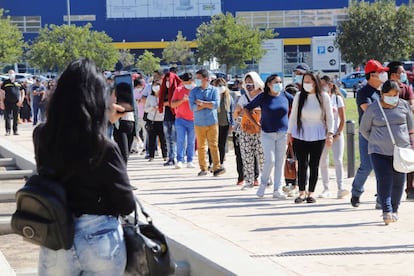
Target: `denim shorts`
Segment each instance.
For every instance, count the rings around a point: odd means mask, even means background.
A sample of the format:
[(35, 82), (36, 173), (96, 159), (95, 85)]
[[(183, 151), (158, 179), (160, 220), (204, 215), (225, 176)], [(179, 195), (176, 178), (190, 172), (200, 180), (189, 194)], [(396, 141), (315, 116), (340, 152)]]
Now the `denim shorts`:
[(126, 262), (126, 251), (122, 227), (118, 219), (112, 216), (100, 215), (83, 215), (75, 220), (75, 234), (74, 243), (71, 249), (67, 250), (52, 250), (41, 246), (39, 261), (39, 276), (82, 275), (105, 275), (112, 276), (124, 274)]

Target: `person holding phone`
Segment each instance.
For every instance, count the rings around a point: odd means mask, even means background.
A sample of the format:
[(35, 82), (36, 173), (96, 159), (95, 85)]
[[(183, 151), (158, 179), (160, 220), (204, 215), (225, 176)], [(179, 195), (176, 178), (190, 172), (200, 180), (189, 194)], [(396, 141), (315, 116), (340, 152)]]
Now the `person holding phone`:
[(133, 140), (135, 133), (135, 124), (134, 105), (128, 102), (128, 97), (132, 97), (130, 84), (123, 82), (116, 84), (115, 89), (117, 99), (117, 103), (125, 108), (124, 114), (115, 126), (113, 132), (113, 136), (115, 141), (118, 145), (125, 162), (127, 163), (131, 149)]

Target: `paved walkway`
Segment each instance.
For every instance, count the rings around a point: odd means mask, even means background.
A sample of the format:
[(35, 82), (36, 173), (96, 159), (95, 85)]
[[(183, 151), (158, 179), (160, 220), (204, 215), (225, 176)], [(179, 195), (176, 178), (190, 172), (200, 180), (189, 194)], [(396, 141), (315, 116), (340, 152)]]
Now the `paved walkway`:
[[(139, 188), (137, 194), (153, 217), (155, 223), (167, 233), (177, 239), (196, 237), (191, 244), (196, 248), (214, 254), (218, 260), (233, 256), (224, 256), (232, 250), (226, 250), (226, 245), (243, 253), (255, 264), (268, 268), (267, 275), (412, 275), (411, 269), (414, 250), (414, 202), (403, 200), (400, 209), (400, 221), (385, 227), (381, 217), (381, 211), (375, 209), (375, 180), (372, 175), (366, 183), (366, 191), (361, 198), (362, 203), (359, 208), (353, 208), (349, 202), (349, 198), (339, 200), (333, 197), (328, 199), (317, 199), (317, 204), (294, 204), (293, 199), (283, 200), (274, 200), (271, 196), (271, 189), (267, 189), (265, 197), (261, 200), (255, 196), (256, 188), (243, 191), (236, 184), (235, 156), (231, 151), (226, 158), (225, 166), (227, 170), (226, 174), (216, 177), (210, 175), (203, 177), (196, 176), (199, 169), (182, 168), (178, 170), (164, 166), (161, 157), (149, 163), (140, 155), (132, 155), (128, 165), (128, 171), (131, 183)], [(32, 150), (31, 138), (31, 125), (20, 125), (20, 136), (4, 137), (4, 130), (0, 129), (0, 144), (3, 139), (11, 141), (25, 149)], [(255, 271), (235, 254), (233, 260), (241, 268), (237, 275), (265, 275)], [(2, 243), (0, 249), (8, 259), (12, 258), (7, 253)], [(348, 189), (353, 179), (345, 179), (345, 184)], [(331, 182), (332, 191), (337, 194), (333, 178)], [(320, 181), (317, 186), (316, 195), (322, 190)], [(19, 238), (11, 234), (9, 242)], [(198, 275), (195, 270), (192, 275)]]

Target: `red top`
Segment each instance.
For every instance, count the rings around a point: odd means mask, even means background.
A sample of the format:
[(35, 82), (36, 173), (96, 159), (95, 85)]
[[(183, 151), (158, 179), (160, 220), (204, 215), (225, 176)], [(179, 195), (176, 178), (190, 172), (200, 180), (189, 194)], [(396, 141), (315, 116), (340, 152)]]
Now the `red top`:
[[(186, 101), (181, 104), (177, 107), (175, 109), (176, 118), (179, 118), (191, 121), (195, 120), (194, 119), (194, 117), (193, 112), (190, 107), (189, 101)], [(190, 92), (191, 91), (187, 89), (182, 85), (177, 88), (176, 88), (172, 97), (171, 101), (174, 101), (183, 99), (185, 95), (189, 96)]]

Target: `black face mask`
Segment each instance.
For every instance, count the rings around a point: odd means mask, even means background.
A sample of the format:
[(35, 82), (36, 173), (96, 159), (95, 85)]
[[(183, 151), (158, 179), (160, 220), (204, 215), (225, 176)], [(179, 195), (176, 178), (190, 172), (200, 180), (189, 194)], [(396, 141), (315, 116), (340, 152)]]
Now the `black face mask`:
[(246, 84), (245, 86), (247, 91), (250, 92), (254, 90), (254, 84)]

